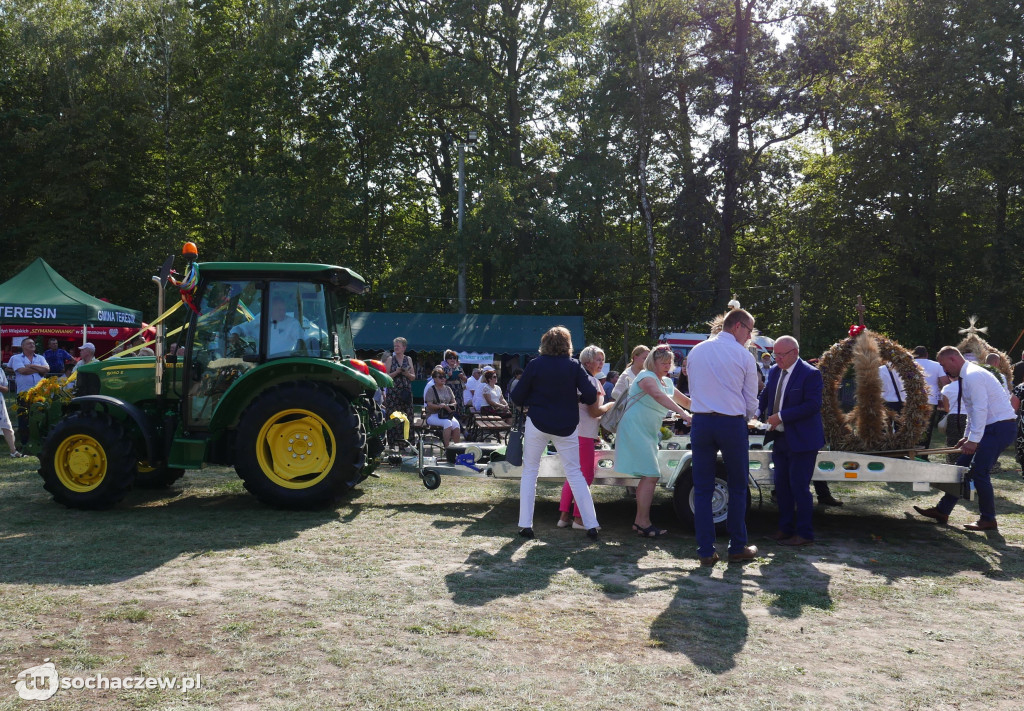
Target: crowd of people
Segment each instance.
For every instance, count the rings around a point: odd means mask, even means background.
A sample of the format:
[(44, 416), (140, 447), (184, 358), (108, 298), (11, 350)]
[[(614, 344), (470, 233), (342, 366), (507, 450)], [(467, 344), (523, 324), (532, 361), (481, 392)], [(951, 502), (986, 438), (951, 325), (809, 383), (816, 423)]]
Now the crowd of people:
[[(755, 328), (754, 316), (741, 308), (726, 313), (720, 331), (693, 348), (677, 367), (671, 347), (636, 345), (623, 372), (605, 370), (605, 351), (590, 344), (575, 357), (569, 330), (557, 326), (543, 335), (537, 357), (509, 377), (506, 394), (497, 384), (498, 374), (489, 366), (464, 373), (453, 350), (433, 369), (424, 399), (429, 424), (443, 429), (445, 445), (459, 441), (461, 412), (508, 415), (511, 409), (525, 412), (519, 526), (520, 537), (535, 538), (534, 509), (541, 456), (553, 443), (565, 474), (556, 527), (583, 530), (592, 540), (599, 537), (600, 526), (590, 489), (595, 475), (601, 416), (625, 398), (615, 438), (615, 472), (635, 478), (636, 512), (632, 527), (637, 536), (657, 539), (668, 532), (651, 520), (651, 505), (660, 473), (657, 454), (665, 418), (671, 416), (690, 432), (697, 556), (703, 566), (719, 562), (712, 506), (719, 457), (724, 468), (730, 502), (726, 524), (729, 561), (741, 563), (757, 557), (757, 547), (749, 543), (746, 527), (748, 425), (754, 420), (764, 423), (766, 445), (771, 444), (778, 515), (777, 531), (768, 537), (783, 546), (806, 546), (815, 543), (811, 483), (817, 454), (825, 445), (822, 417), (823, 380), (814, 363), (801, 358), (798, 340), (788, 335), (775, 340), (774, 353), (753, 357), (747, 347)], [(936, 424), (945, 431), (948, 444), (961, 450), (949, 462), (968, 466), (980, 500), (980, 519), (965, 526), (968, 530), (991, 530), (997, 527), (990, 472), (1000, 452), (1016, 439), (1016, 458), (1024, 468), (1024, 418), (1019, 415), (1024, 397), (1024, 357), (1015, 365), (1012, 384), (963, 356), (955, 347), (945, 346), (933, 362), (924, 346), (913, 351), (924, 378), (933, 414), (920, 447), (928, 447)], [(395, 349), (385, 363), (397, 382), (389, 406), (411, 409), (411, 362), (403, 339), (395, 339)], [(898, 374), (884, 365), (880, 370), (886, 407), (899, 412), (906, 394)], [(945, 524), (958, 498), (948, 494), (932, 508), (914, 507), (921, 515)], [(824, 482), (814, 482), (819, 504), (840, 506)]]

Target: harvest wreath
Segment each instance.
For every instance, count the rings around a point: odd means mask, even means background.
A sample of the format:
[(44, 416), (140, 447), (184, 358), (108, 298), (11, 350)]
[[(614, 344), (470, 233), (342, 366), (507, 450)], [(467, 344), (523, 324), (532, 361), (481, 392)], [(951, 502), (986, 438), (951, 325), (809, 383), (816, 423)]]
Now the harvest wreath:
[[(833, 345), (819, 360), (824, 388), (822, 414), (827, 444), (833, 450), (858, 452), (914, 449), (920, 441), (927, 427), (931, 411), (923, 375), (911, 353), (897, 343), (862, 326), (852, 326), (848, 338)], [(903, 381), (906, 397), (902, 412), (897, 414), (886, 408), (882, 399), (879, 367), (886, 362)], [(856, 385), (856, 405), (850, 413), (843, 413), (839, 399), (839, 390), (847, 369), (853, 366)]]

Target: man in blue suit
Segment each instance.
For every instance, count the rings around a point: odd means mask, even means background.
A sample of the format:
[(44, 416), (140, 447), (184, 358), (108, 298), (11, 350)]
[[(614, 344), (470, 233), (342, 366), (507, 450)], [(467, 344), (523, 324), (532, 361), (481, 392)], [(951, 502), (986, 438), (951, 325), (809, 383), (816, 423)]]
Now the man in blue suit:
[(782, 545), (801, 546), (813, 543), (812, 513), (813, 503), (810, 489), (817, 453), (825, 445), (821, 413), (823, 386), (821, 373), (799, 357), (799, 343), (792, 336), (784, 336), (775, 341), (774, 352), (776, 364), (769, 372), (768, 379), (759, 399), (759, 416), (771, 426), (765, 438), (765, 443), (773, 442), (773, 458), (776, 492), (779, 509), (779, 529), (772, 537)]

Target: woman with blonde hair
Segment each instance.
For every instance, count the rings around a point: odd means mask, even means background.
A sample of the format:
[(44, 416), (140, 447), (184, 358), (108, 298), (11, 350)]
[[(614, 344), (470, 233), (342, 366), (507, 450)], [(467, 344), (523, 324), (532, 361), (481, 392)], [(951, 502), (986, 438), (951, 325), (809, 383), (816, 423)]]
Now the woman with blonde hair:
[(651, 523), (650, 510), (656, 484), (661, 475), (657, 455), (661, 426), (667, 410), (676, 413), (686, 422), (690, 422), (691, 416), (683, 407), (690, 407), (690, 398), (677, 390), (668, 376), (674, 365), (674, 354), (669, 346), (664, 344), (655, 347), (647, 356), (644, 369), (634, 380), (628, 391), (626, 409), (618, 425), (615, 443), (616, 472), (640, 478), (636, 491), (637, 511), (633, 529), (640, 537), (657, 538), (668, 532)]
[(636, 346), (632, 351), (630, 364), (620, 375), (612, 392), (612, 399), (617, 401), (622, 397), (626, 395), (630, 386), (639, 373), (643, 370), (645, 361), (651, 349), (647, 346), (642, 344)]
[[(591, 405), (579, 404), (579, 423), (578, 432), (580, 468), (588, 486), (592, 484), (596, 471), (596, 457), (595, 450), (599, 435), (600, 416), (613, 407), (613, 402), (604, 403), (604, 393), (597, 376), (604, 366), (605, 356), (603, 350), (593, 344), (581, 350), (579, 360), (588, 374), (591, 384), (596, 388), (598, 395), (597, 400)], [(563, 486), (559, 510), (561, 514), (557, 526), (561, 528), (571, 526), (575, 529), (584, 529), (579, 509), (575, 504), (571, 488), (567, 480)]]
[[(413, 403), (412, 383), (415, 379), (415, 369), (413, 361), (406, 353), (408, 342), (404, 337), (398, 337), (393, 340), (393, 352), (385, 358), (384, 363), (387, 373), (393, 380), (393, 386), (387, 390), (385, 398), (385, 408), (388, 418), (394, 411), (402, 411), (411, 423), (413, 419), (412, 409)], [(387, 434), (396, 442), (398, 429), (390, 429)]]
[(599, 527), (592, 497), (580, 467), (578, 434), (579, 414), (578, 402), (588, 405), (597, 402), (598, 394), (583, 366), (573, 358), (571, 335), (566, 327), (556, 326), (545, 333), (541, 340), (539, 356), (528, 363), (519, 383), (509, 396), (518, 407), (529, 407), (523, 441), (523, 460), (520, 493), (520, 536), (534, 539), (533, 520), (540, 458), (549, 441), (554, 442), (568, 483), (580, 512), (583, 526), (591, 540), (597, 539)]

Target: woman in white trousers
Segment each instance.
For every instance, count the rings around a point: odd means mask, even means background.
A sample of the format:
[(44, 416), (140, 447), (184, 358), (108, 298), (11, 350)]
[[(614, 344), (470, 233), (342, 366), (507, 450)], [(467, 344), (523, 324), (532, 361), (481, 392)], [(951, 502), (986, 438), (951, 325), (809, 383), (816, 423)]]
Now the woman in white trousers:
[(580, 511), (586, 536), (597, 540), (599, 527), (591, 493), (580, 468), (577, 429), (579, 421), (579, 403), (590, 405), (597, 401), (597, 392), (583, 366), (573, 357), (570, 331), (558, 325), (545, 333), (540, 344), (540, 356), (529, 362), (519, 383), (509, 396), (518, 406), (528, 408), (523, 445), (523, 465), (520, 492), (520, 537), (534, 538), (533, 519), (540, 459), (549, 441), (554, 443), (567, 480)]

